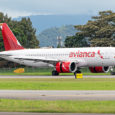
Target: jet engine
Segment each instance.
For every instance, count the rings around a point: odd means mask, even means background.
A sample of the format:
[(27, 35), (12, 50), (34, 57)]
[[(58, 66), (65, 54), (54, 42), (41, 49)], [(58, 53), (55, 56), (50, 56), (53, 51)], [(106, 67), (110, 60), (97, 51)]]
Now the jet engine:
[(103, 66), (105, 67), (101, 66), (97, 66), (99, 67), (89, 67), (89, 70), (93, 73), (105, 73), (109, 72), (110, 68), (109, 66)]
[(77, 69), (76, 63), (74, 62), (57, 62), (56, 65), (56, 71), (59, 73), (74, 73)]

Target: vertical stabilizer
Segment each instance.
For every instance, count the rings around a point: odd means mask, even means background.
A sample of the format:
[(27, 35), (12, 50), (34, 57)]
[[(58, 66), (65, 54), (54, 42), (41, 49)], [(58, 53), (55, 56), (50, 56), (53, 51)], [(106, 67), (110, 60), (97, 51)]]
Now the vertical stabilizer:
[(20, 44), (13, 33), (12, 32), (6, 23), (1, 23), (3, 24), (0, 24), (1, 29), (4, 43), (4, 46), (6, 51), (11, 50), (17, 50), (24, 49)]

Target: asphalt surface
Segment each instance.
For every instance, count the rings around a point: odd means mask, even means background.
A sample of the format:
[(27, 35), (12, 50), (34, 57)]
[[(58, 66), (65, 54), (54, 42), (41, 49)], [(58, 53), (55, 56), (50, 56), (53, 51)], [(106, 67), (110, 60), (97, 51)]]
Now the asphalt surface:
[[(38, 90), (0, 90), (0, 98), (14, 99), (18, 99), (35, 100), (115, 100), (115, 91), (91, 91), (93, 90), (89, 91), (58, 91), (60, 90), (56, 91), (55, 90), (51, 91), (47, 90), (49, 91), (40, 90), (42, 91)], [(32, 113), (16, 112), (0, 112), (0, 115), (21, 115), (19, 114), (24, 115), (115, 115), (113, 114), (103, 114), (87, 113)], [(74, 78), (74, 76), (60, 76), (56, 77), (52, 76), (0, 76), (0, 78), (18, 78), (16, 79), (21, 78)], [(82, 76), (85, 78), (115, 78), (115, 76)]]
[(96, 89), (96, 91), (88, 90), (89, 91), (85, 90), (87, 91), (83, 90), (85, 91), (80, 90), (82, 91), (76, 90), (0, 90), (0, 98), (11, 99), (17, 99), (32, 100), (115, 100), (115, 91), (99, 91), (101, 90), (97, 91)]
[[(0, 98), (15, 99), (19, 99), (36, 100), (115, 100), (115, 91), (99, 91), (101, 90), (97, 91), (98, 90), (94, 91), (90, 90), (86, 91), (80, 90), (82, 91), (78, 90), (64, 90), (66, 91), (60, 90), (52, 90), (54, 91), (50, 90), (45, 90), (47, 91), (43, 90), (0, 90)], [(59, 77), (51, 76), (0, 76), (0, 78), (28, 78), (26, 79), (31, 78), (74, 78), (74, 76), (57, 76)], [(115, 76), (109, 75), (111, 76), (84, 76), (84, 78), (115, 78)]]
[(115, 114), (102, 114), (88, 113), (31, 113), (17, 112), (0, 112), (0, 115), (115, 115)]
[(115, 114), (103, 114), (89, 113), (31, 113), (17, 112), (0, 112), (0, 115), (115, 115)]
[(84, 114), (86, 113), (31, 113), (17, 112), (0, 112), (0, 115), (115, 115), (115, 114), (95, 114), (95, 113), (93, 114), (91, 113), (92, 114), (88, 113)]
[[(16, 79), (21, 78), (76, 78), (73, 76), (30, 76), (16, 75), (10, 75), (12, 76), (8, 75), (0, 75), (0, 78), (18, 78)], [(115, 78), (115, 75), (99, 75), (95, 76), (89, 75), (88, 76), (84, 75), (83, 78)]]

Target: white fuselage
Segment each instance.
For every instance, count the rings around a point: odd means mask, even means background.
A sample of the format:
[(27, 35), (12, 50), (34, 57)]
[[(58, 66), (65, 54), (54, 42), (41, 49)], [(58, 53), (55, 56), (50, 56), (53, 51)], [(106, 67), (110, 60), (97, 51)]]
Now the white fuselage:
[[(0, 53), (0, 57), (4, 58), (4, 59), (8, 60), (25, 65), (29, 66), (42, 67), (50, 66), (54, 67), (53, 60), (65, 61), (76, 62), (77, 66), (78, 67), (82, 67), (99, 66), (115, 66), (115, 48), (113, 47), (99, 47), (95, 48), (89, 47), (91, 48), (60, 48), (42, 49), (27, 49), (21, 50), (9, 51), (5, 51)], [(23, 58), (24, 57), (28, 57), (30, 59), (35, 59), (33, 60), (20, 59), (16, 59), (17, 56), (17, 58), (19, 57)], [(42, 58), (44, 61), (45, 59), (50, 61), (48, 63), (43, 61), (42, 62)], [(36, 59), (41, 59), (36, 61), (35, 60)]]

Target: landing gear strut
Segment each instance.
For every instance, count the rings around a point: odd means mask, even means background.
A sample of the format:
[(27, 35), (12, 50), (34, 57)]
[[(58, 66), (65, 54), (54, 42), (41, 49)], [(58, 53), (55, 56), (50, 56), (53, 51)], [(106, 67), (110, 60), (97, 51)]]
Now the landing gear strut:
[(55, 70), (52, 71), (52, 76), (58, 76), (60, 74)]
[(81, 71), (80, 70), (76, 70), (78, 71), (74, 72), (75, 80), (76, 78), (76, 74), (81, 73)]

